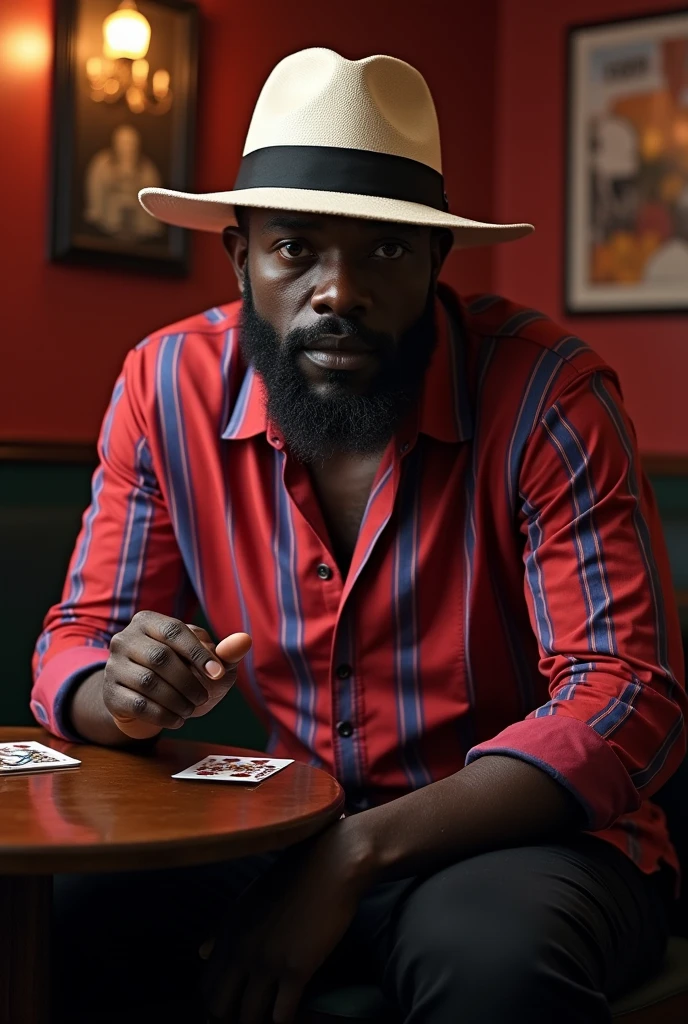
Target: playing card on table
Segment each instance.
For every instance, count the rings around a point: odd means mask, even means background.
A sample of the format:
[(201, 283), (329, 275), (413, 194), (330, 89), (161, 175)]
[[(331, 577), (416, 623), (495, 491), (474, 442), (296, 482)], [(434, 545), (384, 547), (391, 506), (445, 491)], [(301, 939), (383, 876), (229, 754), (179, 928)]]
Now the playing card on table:
[(293, 762), (289, 759), (276, 759), (260, 757), (245, 757), (226, 755), (210, 755), (189, 768), (172, 776), (172, 778), (251, 783), (261, 782), (270, 776), (281, 770)]
[(78, 767), (82, 762), (35, 741), (0, 743), (0, 775), (33, 772), (43, 772), (66, 768)]

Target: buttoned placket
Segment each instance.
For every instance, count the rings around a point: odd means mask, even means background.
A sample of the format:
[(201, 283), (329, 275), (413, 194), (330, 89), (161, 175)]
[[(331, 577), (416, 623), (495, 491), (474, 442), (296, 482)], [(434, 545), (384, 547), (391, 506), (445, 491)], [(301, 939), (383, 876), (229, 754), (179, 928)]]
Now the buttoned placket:
[(271, 445), (283, 455), (282, 480), (290, 499), (319, 541), (321, 558), (312, 569), (321, 586), (323, 601), (328, 612), (335, 616), (332, 638), (329, 674), (332, 704), (331, 723), (333, 748), (337, 774), (346, 791), (353, 794), (349, 803), (351, 810), (361, 810), (368, 805), (365, 789), (366, 780), (361, 777), (362, 751), (365, 741), (363, 725), (359, 720), (356, 697), (357, 680), (355, 658), (356, 643), (353, 634), (353, 611), (350, 602), (354, 587), (392, 515), (402, 473), (404, 458), (414, 449), (418, 435), (418, 409), (413, 409), (407, 416), (385, 451), (373, 484), (347, 577), (343, 579), (330, 546), (327, 528), (312, 482), (305, 466), (289, 456), (279, 431), (269, 426), (267, 435)]

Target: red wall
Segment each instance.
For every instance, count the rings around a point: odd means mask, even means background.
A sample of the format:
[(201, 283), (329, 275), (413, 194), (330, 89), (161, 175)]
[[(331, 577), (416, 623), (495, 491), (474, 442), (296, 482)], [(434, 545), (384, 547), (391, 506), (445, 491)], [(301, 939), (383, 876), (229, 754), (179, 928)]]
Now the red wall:
[[(557, 318), (562, 319), (562, 239), (564, 212), (564, 107), (566, 26), (670, 9), (672, 0), (502, 0), (497, 85), (497, 153), (496, 216), (504, 219), (523, 218), (536, 224), (536, 234), (524, 242), (494, 250), (494, 289), (542, 310)], [(571, 331), (580, 334), (618, 370), (643, 451), (679, 454), (688, 453), (688, 316), (639, 316), (609, 317), (576, 317), (564, 321)]]
[[(193, 240), (193, 274), (184, 282), (48, 264), (44, 258), (47, 187), (52, 29), (52, 0), (2, 0), (0, 7), (0, 183), (3, 240), (2, 309), (3, 334), (0, 343), (0, 439), (93, 440), (113, 382), (126, 351), (149, 331), (180, 317), (234, 297), (235, 288), (217, 236), (199, 236)], [(456, 210), (480, 219), (493, 214), (494, 122), (494, 42), (497, 29), (497, 0), (474, 3), (438, 0), (427, 6), (408, 0), (343, 0), (327, 5), (318, 0), (299, 0), (298, 6), (271, 0), (235, 4), (225, 0), (201, 0), (203, 15), (196, 188), (201, 191), (231, 188), (249, 119), (259, 88), (274, 64), (289, 52), (313, 45), (331, 46), (351, 58), (385, 51), (419, 66), (436, 98), (444, 140), (443, 151), (449, 195)], [(478, 250), (452, 257), (445, 277), (468, 291), (491, 286), (493, 250)], [(529, 192), (519, 206), (528, 211)]]

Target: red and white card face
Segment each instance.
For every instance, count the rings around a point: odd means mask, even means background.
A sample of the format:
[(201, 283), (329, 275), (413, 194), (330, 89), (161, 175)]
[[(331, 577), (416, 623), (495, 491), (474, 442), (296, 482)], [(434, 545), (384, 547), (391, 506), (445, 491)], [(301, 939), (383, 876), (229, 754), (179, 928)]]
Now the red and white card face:
[(214, 781), (248, 783), (256, 783), (261, 782), (293, 763), (292, 759), (275, 759), (264, 757), (246, 757), (223, 755), (210, 755), (187, 769), (172, 776), (177, 779), (189, 779), (205, 781)]
[(4, 743), (0, 744), (0, 775), (18, 774), (50, 771), (67, 768), (77, 768), (82, 762), (35, 741)]

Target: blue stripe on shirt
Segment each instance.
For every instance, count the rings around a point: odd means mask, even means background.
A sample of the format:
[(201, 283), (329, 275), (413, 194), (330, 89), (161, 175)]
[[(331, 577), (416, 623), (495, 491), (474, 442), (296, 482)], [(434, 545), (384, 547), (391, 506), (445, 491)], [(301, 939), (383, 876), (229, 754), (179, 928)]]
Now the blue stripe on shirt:
[(589, 468), (589, 456), (582, 439), (556, 403), (546, 414), (543, 420), (550, 441), (560, 457), (569, 482), (572, 517), (571, 531), (577, 562), (580, 585), (587, 612), (587, 636), (592, 652), (617, 655), (615, 629), (611, 612), (612, 596), (599, 532), (595, 523), (595, 508), (597, 497)]
[(422, 445), (419, 437), (414, 450), (404, 459), (398, 497), (399, 525), (394, 546), (391, 595), (397, 718), (400, 742), (400, 757), (409, 782), (415, 790), (433, 781), (420, 753), (420, 743), (424, 730), (424, 722), (418, 646), (418, 630), (415, 585), (417, 560), (418, 556), (422, 462)]

